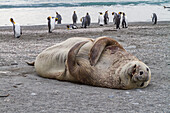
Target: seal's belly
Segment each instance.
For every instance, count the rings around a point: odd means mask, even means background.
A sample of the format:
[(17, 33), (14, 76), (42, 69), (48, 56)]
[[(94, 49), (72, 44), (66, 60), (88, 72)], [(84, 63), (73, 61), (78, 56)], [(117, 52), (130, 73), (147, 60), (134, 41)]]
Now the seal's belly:
[(35, 61), (35, 67), (37, 74), (44, 77), (53, 78), (57, 75), (57, 76), (62, 74), (63, 73), (64, 73), (66, 67), (65, 66), (65, 62), (67, 58), (69, 50), (76, 44), (83, 41), (91, 41), (91, 39), (89, 38), (72, 38), (70, 39), (69, 39), (61, 43), (55, 45), (44, 50), (43, 52), (38, 55)]

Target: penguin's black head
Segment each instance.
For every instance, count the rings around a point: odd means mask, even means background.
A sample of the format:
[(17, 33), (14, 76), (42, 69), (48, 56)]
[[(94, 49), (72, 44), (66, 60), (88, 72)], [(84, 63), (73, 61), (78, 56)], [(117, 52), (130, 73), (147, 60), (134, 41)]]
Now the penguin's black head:
[(10, 18), (10, 21), (13, 23), (14, 22), (13, 18)]
[(119, 12), (119, 14), (123, 14), (123, 12)]
[(67, 25), (67, 29), (71, 28), (69, 27), (71, 26)]
[(48, 19), (46, 20), (50, 20), (50, 16), (46, 18)]

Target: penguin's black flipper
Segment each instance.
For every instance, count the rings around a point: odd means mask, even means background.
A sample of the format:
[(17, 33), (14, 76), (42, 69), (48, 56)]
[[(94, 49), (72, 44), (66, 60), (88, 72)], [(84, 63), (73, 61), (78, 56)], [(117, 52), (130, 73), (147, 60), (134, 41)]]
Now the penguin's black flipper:
[(22, 29), (21, 27), (20, 33), (22, 36)]

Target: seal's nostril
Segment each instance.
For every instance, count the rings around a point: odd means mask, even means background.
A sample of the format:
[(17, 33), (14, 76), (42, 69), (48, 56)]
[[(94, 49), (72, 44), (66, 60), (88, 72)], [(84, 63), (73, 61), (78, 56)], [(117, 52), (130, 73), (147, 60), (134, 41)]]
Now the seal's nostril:
[(143, 73), (143, 71), (140, 71), (140, 75), (144, 74)]
[(148, 70), (150, 69), (146, 68), (147, 71), (150, 71)]

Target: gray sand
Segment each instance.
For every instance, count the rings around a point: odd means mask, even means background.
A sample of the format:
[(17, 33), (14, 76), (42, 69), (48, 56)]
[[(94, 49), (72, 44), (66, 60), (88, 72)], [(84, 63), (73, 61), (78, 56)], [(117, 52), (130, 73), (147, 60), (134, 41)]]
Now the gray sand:
[[(170, 56), (170, 22), (161, 22), (156, 25), (151, 25), (151, 23), (130, 23), (129, 28), (127, 29), (122, 29), (118, 30), (114, 29), (112, 24), (102, 27), (98, 27), (98, 25), (94, 24), (89, 28), (85, 29), (70, 30), (66, 30), (65, 25), (56, 26), (55, 30), (52, 34), (47, 33), (47, 26), (23, 26), (23, 33), (22, 37), (18, 39), (13, 37), (12, 27), (0, 27), (0, 113), (56, 113), (60, 112), (99, 113), (105, 112), (109, 113), (122, 112), (156, 113), (166, 113), (170, 112)], [(137, 57), (149, 66), (152, 73), (152, 77), (150, 85), (146, 88), (142, 89), (124, 90), (113, 89), (89, 86), (67, 82), (63, 82), (56, 80), (39, 77), (35, 72), (34, 67), (28, 66), (24, 61), (34, 61), (35, 57), (43, 50), (48, 47), (72, 37), (87, 37), (96, 38), (101, 36), (107, 36), (115, 39), (123, 45), (125, 49)]]

